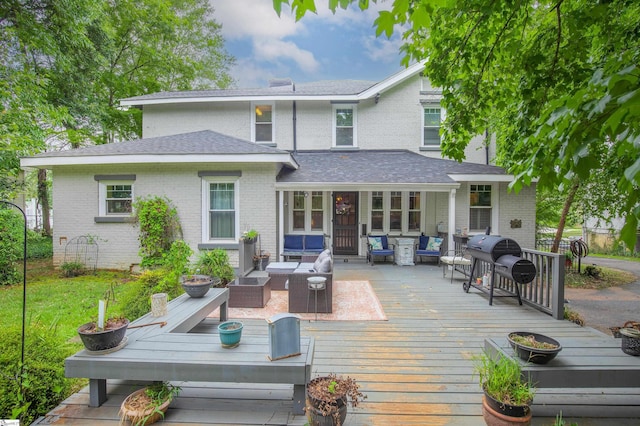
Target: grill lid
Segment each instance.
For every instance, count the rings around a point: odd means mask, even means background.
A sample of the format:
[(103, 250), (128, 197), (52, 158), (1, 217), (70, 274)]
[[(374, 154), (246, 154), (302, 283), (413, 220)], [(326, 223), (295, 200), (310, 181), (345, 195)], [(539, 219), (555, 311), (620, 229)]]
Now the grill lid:
[(473, 236), (468, 240), (467, 247), (468, 253), (472, 256), (488, 262), (494, 262), (502, 256), (506, 255), (521, 256), (522, 251), (519, 245), (515, 240), (495, 235), (486, 235), (482, 234)]

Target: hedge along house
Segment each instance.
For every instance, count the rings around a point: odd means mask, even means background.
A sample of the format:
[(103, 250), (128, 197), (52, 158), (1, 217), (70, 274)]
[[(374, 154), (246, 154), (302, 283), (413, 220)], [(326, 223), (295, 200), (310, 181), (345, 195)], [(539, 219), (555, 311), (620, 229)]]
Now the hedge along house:
[(513, 177), (490, 163), (496, 147), (480, 135), (467, 147), (465, 163), (441, 159), (439, 128), (446, 113), (440, 106), (441, 94), (420, 73), (424, 65), (416, 64), (382, 81), (330, 81), (296, 84), (288, 80), (274, 80), (268, 88), (156, 93), (123, 100), (121, 105), (143, 109), (143, 139), (44, 154), (21, 159), (22, 168), (47, 168), (53, 171), (54, 227), (54, 260), (57, 265), (64, 260), (64, 242), (78, 235), (95, 235), (100, 241), (99, 267), (122, 268), (138, 263), (137, 229), (130, 223), (131, 201), (149, 195), (167, 196), (178, 209), (185, 240), (196, 251), (219, 247), (228, 250), (233, 263), (237, 266), (241, 232), (253, 228), (260, 232), (262, 249), (271, 253), (271, 262), (281, 254), (285, 234), (324, 234), (326, 245), (337, 255), (366, 256), (366, 233), (387, 234), (391, 237), (445, 234), (450, 246), (454, 232), (467, 230), (470, 234), (484, 232), (489, 225), (494, 233), (512, 237), (524, 247), (533, 247), (535, 236), (535, 186), (525, 188), (517, 195), (506, 190)]

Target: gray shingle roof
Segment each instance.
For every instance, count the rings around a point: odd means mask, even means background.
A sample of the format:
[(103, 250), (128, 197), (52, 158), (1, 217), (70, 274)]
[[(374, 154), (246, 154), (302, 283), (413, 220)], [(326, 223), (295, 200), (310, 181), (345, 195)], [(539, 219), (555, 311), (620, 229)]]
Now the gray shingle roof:
[[(161, 99), (197, 98), (218, 97), (253, 97), (287, 95), (287, 96), (298, 95), (302, 96), (315, 95), (320, 96), (343, 95), (354, 95), (362, 92), (376, 84), (376, 82), (359, 80), (334, 80), (332, 81), (322, 81), (274, 87), (262, 88), (238, 89), (214, 90), (192, 91), (160, 92), (124, 99), (124, 101), (137, 101)], [(295, 85), (295, 92), (293, 89)]]
[(125, 155), (199, 155), (214, 154), (218, 155), (241, 154), (280, 154), (288, 152), (208, 130), (195, 132), (127, 141), (62, 151), (44, 153), (33, 156), (37, 158), (50, 157), (112, 156)]
[(384, 183), (451, 184), (456, 182), (447, 175), (456, 174), (506, 175), (505, 171), (499, 167), (488, 165), (469, 163), (460, 163), (456, 161), (426, 157), (417, 153), (405, 150), (372, 150), (350, 151), (302, 151), (292, 154), (300, 167), (296, 170), (284, 169), (279, 177), (278, 182), (283, 183), (348, 183), (361, 184)]

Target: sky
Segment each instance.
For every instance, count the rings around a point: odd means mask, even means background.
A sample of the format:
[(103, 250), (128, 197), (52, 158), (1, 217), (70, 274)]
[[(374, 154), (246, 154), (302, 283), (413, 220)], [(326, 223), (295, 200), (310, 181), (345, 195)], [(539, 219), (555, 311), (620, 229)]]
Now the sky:
[(214, 9), (214, 17), (222, 27), (221, 32), (224, 38), (227, 52), (236, 58), (236, 63), (231, 72), (238, 88), (267, 87), (269, 79), (290, 77), (294, 83), (315, 81), (348, 79), (380, 81), (402, 70), (400, 49), (401, 41), (400, 34), (394, 34), (390, 40), (384, 34), (377, 38), (373, 24), (379, 10), (393, 6), (390, 0), (379, 1), (379, 5), (371, 3), (370, 9), (364, 12), (353, 6), (346, 10), (338, 9), (335, 15), (327, 8), (328, 0), (316, 0), (317, 14), (309, 13), (297, 23), (287, 5), (283, 5), (281, 17), (274, 11), (272, 0), (209, 0)]

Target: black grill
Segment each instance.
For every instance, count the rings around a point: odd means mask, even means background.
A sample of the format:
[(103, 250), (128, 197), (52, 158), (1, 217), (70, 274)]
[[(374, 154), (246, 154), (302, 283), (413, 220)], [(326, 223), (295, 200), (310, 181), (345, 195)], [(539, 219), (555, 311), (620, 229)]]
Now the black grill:
[(520, 305), (522, 304), (518, 284), (526, 284), (531, 282), (535, 277), (537, 272), (534, 264), (530, 261), (521, 257), (522, 251), (518, 243), (512, 239), (494, 235), (475, 235), (468, 240), (467, 247), (467, 251), (473, 258), (470, 279), (469, 283), (465, 283), (465, 289), (468, 293), (470, 286), (480, 288), (472, 283), (478, 259), (490, 263), (491, 269), (490, 300), (490, 304), (492, 304), (495, 274), (502, 276), (515, 282), (515, 288)]

